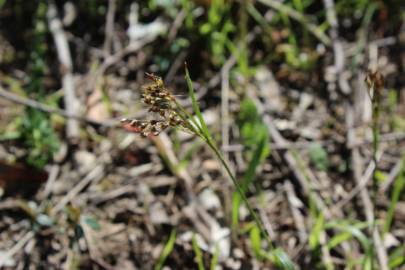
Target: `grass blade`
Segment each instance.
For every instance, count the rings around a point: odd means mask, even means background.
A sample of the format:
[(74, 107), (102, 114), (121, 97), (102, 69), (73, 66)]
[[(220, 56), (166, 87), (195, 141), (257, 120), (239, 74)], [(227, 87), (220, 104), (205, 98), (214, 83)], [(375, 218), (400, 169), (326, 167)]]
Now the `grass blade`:
[(211, 137), (208, 130), (207, 126), (204, 119), (202, 115), (198, 104), (196, 98), (192, 84), (192, 80), (191, 80), (187, 66), (185, 67), (185, 71), (186, 75), (185, 76), (187, 83), (189, 94), (191, 98), (192, 102), (193, 109), (199, 121), (200, 125), (198, 125), (198, 127), (205, 136), (210, 138)]
[(210, 270), (215, 270), (218, 264), (219, 254), (219, 246), (217, 245), (216, 244), (215, 249), (213, 256), (211, 260), (210, 266)]
[(404, 155), (402, 162), (402, 166), (400, 172), (395, 180), (392, 193), (390, 203), (388, 210), (383, 232), (386, 233), (390, 230), (394, 215), (394, 211), (397, 204), (400, 198), (402, 192), (405, 186), (405, 157)]
[(275, 261), (277, 266), (281, 269), (290, 270), (295, 270), (295, 266), (288, 256), (282, 249), (278, 248), (273, 251), (272, 252), (272, 256), (274, 257), (273, 261)]
[[(260, 165), (262, 154), (265, 148), (266, 138), (263, 136), (259, 142), (258, 146), (256, 148), (248, 165), (248, 167), (242, 179), (241, 187), (243, 192), (245, 193), (250, 185), (253, 181), (255, 176), (257, 167)], [(233, 196), (232, 205), (232, 226), (235, 230), (239, 220), (239, 209), (241, 200), (240, 196), (238, 192), (234, 192)]]
[(262, 251), (261, 246), (261, 240), (260, 231), (257, 226), (253, 226), (250, 231), (249, 236), (250, 236), (250, 240), (252, 247), (252, 249), (257, 259), (261, 260), (263, 258), (263, 254), (266, 253)]
[[(369, 225), (368, 224), (364, 222), (353, 225), (346, 222), (343, 223), (339, 222), (340, 223), (334, 222), (330, 222), (332, 223), (328, 223), (325, 225), (325, 229), (330, 229), (334, 228), (350, 234), (350, 235), (355, 237), (361, 244), (364, 250), (368, 250), (371, 244), (370, 239), (360, 230), (365, 228)], [(329, 243), (328, 246), (329, 248)]]
[(316, 219), (315, 224), (312, 231), (311, 232), (309, 238), (309, 245), (312, 250), (315, 250), (320, 244), (320, 237), (321, 233), (324, 229), (324, 215), (321, 213), (319, 213)]
[(192, 246), (196, 256), (198, 266), (198, 270), (205, 270), (205, 268), (203, 262), (202, 254), (201, 250), (198, 245), (197, 240), (195, 236), (196, 235), (193, 235), (192, 240)]
[(163, 266), (167, 258), (172, 251), (173, 250), (176, 238), (176, 231), (173, 229), (170, 234), (169, 238), (164, 247), (160, 255), (157, 263), (154, 269), (156, 270), (160, 270)]
[(389, 265), (390, 269), (399, 269), (400, 266), (405, 264), (405, 255), (404, 257), (405, 251), (405, 245), (402, 245), (402, 246), (395, 248), (392, 252), (389, 257)]

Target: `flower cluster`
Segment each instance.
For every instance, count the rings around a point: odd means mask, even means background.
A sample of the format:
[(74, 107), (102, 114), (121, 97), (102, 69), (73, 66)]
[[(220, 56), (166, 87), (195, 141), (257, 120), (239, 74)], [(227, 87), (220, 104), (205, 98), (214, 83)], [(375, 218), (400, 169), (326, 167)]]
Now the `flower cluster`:
[(145, 137), (158, 135), (164, 130), (169, 127), (181, 127), (188, 130), (189, 125), (180, 114), (177, 102), (176, 103), (175, 98), (165, 86), (163, 80), (159, 77), (153, 74), (146, 73), (146, 75), (152, 82), (142, 87), (143, 92), (142, 95), (142, 101), (149, 107), (148, 111), (156, 113), (160, 115), (161, 119), (157, 120), (134, 120), (123, 118), (121, 122), (124, 128), (132, 132), (139, 133)]
[(368, 71), (368, 73), (365, 79), (365, 81), (368, 87), (368, 93), (372, 101), (374, 100), (378, 100), (382, 96), (382, 92), (384, 88), (384, 85), (385, 81), (384, 77), (380, 72), (376, 71)]

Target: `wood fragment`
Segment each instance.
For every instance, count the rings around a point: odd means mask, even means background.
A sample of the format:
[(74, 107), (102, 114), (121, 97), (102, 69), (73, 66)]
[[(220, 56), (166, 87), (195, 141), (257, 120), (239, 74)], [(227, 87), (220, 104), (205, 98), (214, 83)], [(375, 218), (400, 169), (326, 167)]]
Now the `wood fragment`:
[[(59, 19), (56, 5), (54, 1), (50, 0), (48, 4), (48, 10), (47, 15), (49, 27), (54, 39), (55, 44), (61, 66), (62, 79), (62, 83), (64, 92), (64, 102), (67, 113), (74, 115), (78, 110), (79, 106), (79, 102), (76, 96), (75, 89), (73, 74), (72, 72), (73, 70), (72, 60), (67, 39), (63, 29), (63, 25), (60, 19)], [(66, 126), (66, 133), (68, 138), (74, 141), (78, 139), (80, 130), (78, 121), (73, 118), (68, 118)]]

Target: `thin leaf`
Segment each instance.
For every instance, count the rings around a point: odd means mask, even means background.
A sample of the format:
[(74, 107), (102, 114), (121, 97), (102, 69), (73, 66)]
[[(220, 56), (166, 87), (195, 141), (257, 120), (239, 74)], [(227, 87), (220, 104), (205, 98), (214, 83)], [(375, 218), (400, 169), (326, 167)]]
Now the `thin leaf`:
[(200, 128), (203, 134), (208, 138), (210, 138), (209, 132), (206, 124), (201, 113), (194, 91), (192, 84), (192, 80), (191, 80), (187, 66), (185, 67), (185, 71), (186, 75), (185, 76), (187, 83), (189, 94), (191, 98), (192, 102), (193, 109), (199, 119), (200, 125), (197, 127)]
[(272, 256), (274, 257), (273, 261), (280, 269), (291, 270), (295, 270), (295, 266), (293, 262), (292, 262), (287, 254), (281, 249), (277, 248), (272, 252)]
[[(265, 148), (265, 144), (267, 140), (263, 135), (254, 152), (250, 161), (247, 169), (242, 179), (241, 188), (245, 194), (249, 186), (253, 181), (255, 177), (257, 167), (260, 165), (261, 157), (263, 152)], [(235, 228), (239, 220), (239, 209), (241, 200), (240, 196), (238, 192), (234, 192), (233, 196), (232, 205), (232, 227)]]
[(271, 261), (272, 262), (278, 267), (277, 269), (291, 270), (295, 270), (295, 266), (293, 262), (291, 261), (289, 257), (282, 249), (278, 248), (274, 249), (269, 253), (262, 249), (261, 246), (261, 241), (260, 230), (257, 226), (253, 226), (251, 230), (250, 231), (250, 240), (254, 254), (255, 254), (256, 258), (260, 260), (264, 258)]
[(260, 231), (258, 227), (257, 226), (253, 226), (249, 233), (251, 245), (252, 245), (252, 249), (257, 259), (259, 259), (259, 260), (263, 258), (262, 253), (263, 255), (263, 251), (261, 249), (261, 240)]
[(160, 255), (157, 263), (155, 267), (153, 268), (156, 270), (160, 270), (163, 266), (167, 258), (172, 251), (173, 250), (176, 238), (176, 231), (173, 229), (170, 234), (169, 238), (164, 247)]
[(343, 232), (336, 235), (328, 241), (327, 246), (328, 249), (330, 250), (334, 248), (343, 242), (347, 240), (349, 240), (354, 236), (349, 232)]
[(234, 192), (233, 194), (232, 201), (232, 230), (235, 231), (236, 231), (239, 221), (239, 216), (240, 200), (240, 196), (238, 192)]
[(325, 229), (332, 229), (332, 228), (340, 230), (344, 232), (348, 232), (349, 233), (357, 239), (361, 244), (364, 250), (368, 250), (370, 246), (371, 243), (368, 237), (360, 230), (366, 228), (368, 224), (364, 222), (360, 223), (354, 225), (346, 222), (338, 222), (340, 223), (334, 222), (329, 223), (325, 224)]
[(397, 204), (399, 200), (403, 189), (404, 189), (405, 185), (405, 155), (403, 158), (402, 165), (401, 169), (394, 183), (393, 189), (390, 202), (389, 208), (388, 208), (386, 220), (384, 226), (384, 233), (386, 233), (390, 230), (394, 215), (394, 212)]
[(324, 229), (324, 215), (321, 213), (319, 213), (316, 219), (316, 221), (312, 231), (309, 237), (309, 245), (312, 250), (316, 249), (320, 244), (320, 237), (321, 233)]
[(193, 235), (192, 240), (192, 246), (196, 256), (198, 267), (199, 270), (205, 270), (205, 268), (203, 262), (202, 254), (201, 250), (198, 245), (197, 240), (195, 236), (196, 235)]
[(405, 264), (405, 247), (404, 245), (394, 249), (389, 256), (389, 265), (390, 269), (399, 269), (398, 267)]
[(216, 244), (215, 249), (213, 256), (211, 260), (210, 266), (210, 270), (215, 270), (218, 264), (219, 254), (219, 246), (217, 245)]

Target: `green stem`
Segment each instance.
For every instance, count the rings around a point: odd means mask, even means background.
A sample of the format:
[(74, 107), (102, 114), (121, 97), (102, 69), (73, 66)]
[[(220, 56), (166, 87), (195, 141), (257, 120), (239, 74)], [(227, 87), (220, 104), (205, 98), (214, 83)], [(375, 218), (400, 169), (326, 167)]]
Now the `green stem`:
[(372, 242), (370, 254), (371, 256), (371, 269), (374, 269), (374, 261), (373, 259), (375, 251), (375, 247), (374, 234), (377, 228), (376, 225), (377, 213), (377, 209), (376, 211), (377, 205), (378, 181), (377, 174), (378, 168), (377, 153), (379, 145), (379, 130), (378, 126), (379, 118), (379, 108), (380, 104), (378, 94), (375, 90), (374, 92), (374, 96), (372, 99), (373, 114), (372, 117), (372, 139), (373, 157), (372, 157), (374, 165), (373, 175), (372, 190), (373, 220), (371, 227), (371, 236), (373, 240)]
[(261, 233), (265, 236), (266, 240), (268, 243), (270, 250), (274, 251), (274, 247), (269, 235), (268, 234), (265, 229), (263, 224), (254, 210), (252, 206), (248, 200), (242, 188), (231, 171), (230, 168), (220, 152), (214, 143), (210, 138), (205, 138), (208, 145), (214, 152), (217, 157), (218, 157), (232, 181), (238, 192), (242, 200), (246, 205), (250, 213), (258, 227)]

